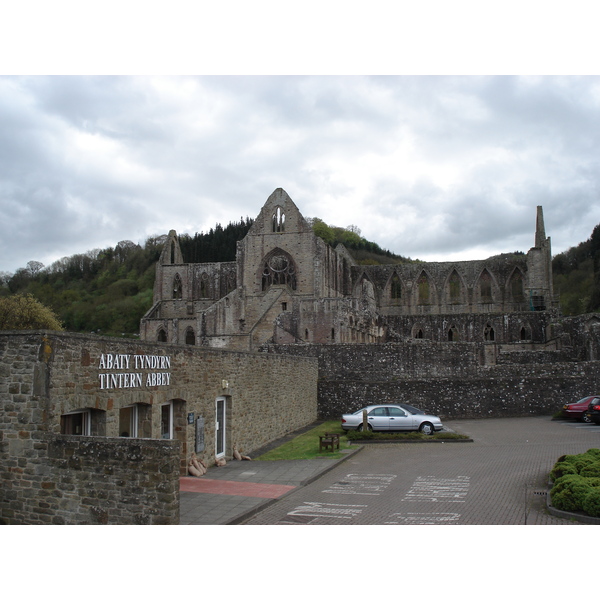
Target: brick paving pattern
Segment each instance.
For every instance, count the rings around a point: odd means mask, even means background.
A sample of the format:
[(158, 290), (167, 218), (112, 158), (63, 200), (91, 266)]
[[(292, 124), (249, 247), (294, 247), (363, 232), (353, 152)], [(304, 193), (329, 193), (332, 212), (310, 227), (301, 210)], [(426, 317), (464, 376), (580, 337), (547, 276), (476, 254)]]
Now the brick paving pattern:
[(554, 517), (546, 511), (545, 496), (548, 474), (558, 457), (564, 454), (577, 454), (593, 447), (600, 447), (600, 427), (569, 422), (553, 421), (548, 417), (457, 421), (447, 424), (452, 430), (472, 436), (474, 443), (401, 444), (366, 445), (364, 449), (315, 481), (285, 496), (247, 520), (245, 524), (304, 524), (323, 525), (374, 524), (539, 525), (579, 524), (571, 520)]

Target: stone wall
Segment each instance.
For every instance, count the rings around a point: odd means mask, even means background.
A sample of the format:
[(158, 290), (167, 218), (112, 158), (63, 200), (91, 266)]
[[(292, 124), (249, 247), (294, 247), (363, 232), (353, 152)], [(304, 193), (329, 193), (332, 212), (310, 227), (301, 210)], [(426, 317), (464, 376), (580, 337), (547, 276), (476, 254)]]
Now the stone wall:
[(179, 524), (179, 476), (180, 448), (178, 442), (167, 440), (133, 439), (67, 436), (22, 430), (12, 439), (6, 432), (2, 431), (2, 490), (0, 498), (0, 524)]
[(319, 396), (319, 418), (336, 420), (341, 414), (355, 411), (369, 404), (401, 402), (408, 403), (443, 417), (455, 419), (466, 418), (543, 415), (555, 414), (566, 401), (572, 402), (587, 395), (600, 393), (600, 361), (574, 361), (567, 349), (542, 351), (538, 345), (499, 345), (492, 343), (477, 343), (431, 342), (424, 339), (404, 343), (336, 345), (304, 345), (269, 346), (269, 352), (317, 357), (320, 363)]

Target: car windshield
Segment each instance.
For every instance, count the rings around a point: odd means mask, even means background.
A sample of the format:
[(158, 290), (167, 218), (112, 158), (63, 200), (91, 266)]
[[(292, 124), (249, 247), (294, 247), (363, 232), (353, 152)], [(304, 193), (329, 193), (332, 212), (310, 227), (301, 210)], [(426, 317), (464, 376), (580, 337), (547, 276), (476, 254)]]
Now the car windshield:
[(398, 406), (400, 406), (414, 415), (425, 414), (425, 412), (417, 408), (410, 405), (405, 404), (401, 404)]

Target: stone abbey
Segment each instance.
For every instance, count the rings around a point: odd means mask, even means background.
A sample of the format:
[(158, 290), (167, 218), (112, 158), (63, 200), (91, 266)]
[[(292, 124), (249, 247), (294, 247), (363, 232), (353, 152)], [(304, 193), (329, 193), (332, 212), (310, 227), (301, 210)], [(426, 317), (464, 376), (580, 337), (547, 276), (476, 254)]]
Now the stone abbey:
[[(545, 342), (547, 321), (543, 316), (558, 307), (553, 293), (550, 237), (546, 237), (542, 209), (538, 206), (534, 245), (527, 253), (503, 255), (485, 260), (439, 263), (414, 261), (380, 266), (359, 265), (342, 245), (332, 248), (316, 235), (284, 189), (277, 189), (269, 197), (245, 238), (238, 243), (236, 262), (184, 264), (176, 232), (171, 230), (157, 266), (153, 305), (141, 321), (140, 335), (143, 340), (251, 351), (265, 349), (266, 345), (313, 344), (353, 344), (397, 342), (413, 339), (460, 342)], [(506, 314), (521, 315), (516, 319), (506, 320)]]

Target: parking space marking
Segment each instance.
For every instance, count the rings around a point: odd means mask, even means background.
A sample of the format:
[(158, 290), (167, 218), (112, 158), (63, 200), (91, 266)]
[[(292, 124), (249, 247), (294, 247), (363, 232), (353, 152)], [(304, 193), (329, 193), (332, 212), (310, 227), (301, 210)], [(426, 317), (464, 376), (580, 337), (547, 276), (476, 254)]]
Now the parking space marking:
[(370, 495), (380, 495), (390, 484), (397, 475), (386, 474), (372, 475), (348, 474), (344, 480), (333, 484), (327, 489), (322, 491), (324, 493), (347, 494)]
[(313, 518), (321, 517), (339, 519), (351, 519), (360, 514), (367, 505), (355, 505), (335, 504), (316, 502), (306, 502), (287, 513), (287, 517), (308, 517)]
[(390, 519), (383, 524), (427, 525), (457, 524), (460, 518), (460, 513), (455, 513), (395, 513), (387, 517)]
[(454, 502), (465, 502), (465, 498), (469, 488), (470, 480), (469, 476), (459, 476), (453, 479), (445, 478), (440, 478), (433, 476), (418, 477), (402, 501)]

